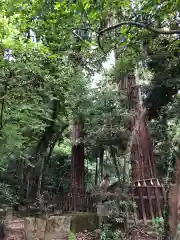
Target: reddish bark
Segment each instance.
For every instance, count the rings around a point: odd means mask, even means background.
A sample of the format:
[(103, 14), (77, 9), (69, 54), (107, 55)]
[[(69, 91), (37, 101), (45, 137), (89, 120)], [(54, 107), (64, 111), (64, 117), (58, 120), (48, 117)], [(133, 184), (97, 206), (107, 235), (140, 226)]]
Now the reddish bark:
[(132, 169), (132, 177), (133, 181), (143, 180), (146, 179), (155, 178), (156, 176), (155, 160), (153, 155), (153, 151), (152, 144), (148, 130), (147, 123), (146, 115), (146, 111), (143, 107), (140, 101), (140, 97), (139, 86), (137, 86), (136, 81), (134, 74), (130, 74), (128, 75), (124, 75), (120, 81), (120, 86), (119, 84), (120, 89), (124, 89), (127, 93), (127, 106), (129, 110), (134, 111), (134, 116), (132, 121), (131, 130), (135, 132), (133, 139), (133, 144), (131, 149)]
[(151, 141), (148, 130), (146, 119), (143, 118), (140, 122), (139, 131), (136, 133), (135, 138), (135, 142), (132, 149), (132, 176), (134, 181), (142, 180), (147, 179), (154, 178), (156, 177), (156, 173), (155, 160), (153, 154), (152, 142)]

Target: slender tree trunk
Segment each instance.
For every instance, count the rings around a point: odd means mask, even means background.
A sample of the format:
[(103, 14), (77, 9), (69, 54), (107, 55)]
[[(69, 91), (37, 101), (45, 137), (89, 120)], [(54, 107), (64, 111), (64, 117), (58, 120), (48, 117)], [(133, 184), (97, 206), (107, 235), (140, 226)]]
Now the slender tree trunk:
[(45, 158), (44, 165), (44, 172), (43, 176), (44, 174), (43, 178), (45, 181), (46, 177), (47, 175), (48, 177), (48, 167), (49, 161), (52, 155), (53, 151), (58, 139), (58, 137), (56, 134), (53, 138), (53, 139), (50, 145), (50, 148), (47, 158)]
[(100, 150), (99, 159), (99, 170), (100, 178), (102, 181), (103, 177), (103, 171), (104, 157), (104, 149), (101, 148)]
[(45, 178), (48, 174), (48, 167), (49, 161), (51, 157), (55, 146), (58, 140), (60, 143), (63, 139), (63, 136), (62, 135), (64, 131), (68, 126), (68, 124), (64, 124), (64, 125), (61, 129), (61, 131), (54, 133), (54, 137), (53, 135), (52, 140), (50, 144), (49, 145), (49, 152), (47, 158), (45, 158), (44, 167), (44, 176)]
[(8, 86), (7, 82), (5, 82), (4, 87), (4, 91), (3, 95), (4, 95), (1, 101), (1, 105), (0, 120), (0, 130), (4, 129), (3, 128), (3, 117), (5, 106), (5, 98), (7, 94), (7, 90)]
[(115, 152), (115, 150), (111, 145), (110, 149), (110, 153), (113, 160), (113, 164), (114, 164), (116, 170), (116, 174), (118, 178), (119, 184), (121, 182), (120, 175), (119, 167), (118, 166)]
[(178, 225), (180, 222), (180, 215), (179, 211), (180, 207), (180, 162), (179, 158), (176, 162), (176, 181), (174, 186), (172, 186), (169, 192), (168, 204), (169, 208), (169, 217), (168, 215), (169, 221), (169, 228), (170, 230), (168, 235), (166, 231), (166, 234), (164, 240), (172, 239), (173, 240), (177, 240), (177, 237)]
[(123, 170), (123, 181), (122, 188), (122, 192), (124, 192), (124, 187), (127, 182), (127, 177), (126, 179), (127, 171), (127, 166), (128, 162), (127, 164), (126, 159), (124, 156)]
[(98, 181), (98, 157), (96, 157), (96, 165), (95, 178), (95, 184), (97, 187)]
[(164, 220), (164, 226), (163, 239), (161, 240), (169, 240), (170, 231), (169, 220), (169, 194), (170, 186), (169, 183), (166, 187), (165, 185), (166, 200), (165, 198), (164, 209), (164, 216), (163, 214)]
[(45, 159), (46, 156), (43, 156), (41, 159), (40, 171), (38, 183), (37, 190), (37, 195), (36, 193), (37, 199), (40, 199), (41, 193), (41, 189), (43, 176), (43, 172)]
[(164, 220), (164, 227), (163, 240), (168, 240), (170, 236), (169, 237), (170, 233), (169, 216), (169, 201), (170, 183), (170, 176), (172, 164), (171, 161), (167, 161), (169, 160), (168, 157), (169, 153), (168, 150), (170, 145), (169, 144), (169, 140), (167, 131), (168, 127), (167, 120), (167, 114), (164, 113), (162, 119), (162, 123), (164, 127), (164, 136), (165, 142), (164, 146), (163, 151), (165, 155), (166, 162), (165, 163), (165, 171), (167, 171), (166, 176), (164, 190), (166, 195), (164, 206), (164, 212), (163, 216)]
[[(26, 185), (26, 196), (24, 197), (28, 198), (29, 197), (30, 187), (30, 182), (31, 174), (29, 171), (25, 177)], [(25, 184), (24, 185), (25, 187)]]
[[(87, 165), (86, 169), (85, 180), (86, 178), (85, 182), (89, 182), (89, 174), (88, 176), (89, 170), (89, 160), (87, 158)], [(87, 186), (87, 185), (86, 184), (86, 186)]]
[[(23, 199), (24, 199), (25, 195), (24, 194), (25, 185), (24, 187), (24, 161), (22, 158), (20, 161), (20, 174), (21, 178), (20, 183), (20, 198)], [(17, 163), (18, 165), (18, 162)]]

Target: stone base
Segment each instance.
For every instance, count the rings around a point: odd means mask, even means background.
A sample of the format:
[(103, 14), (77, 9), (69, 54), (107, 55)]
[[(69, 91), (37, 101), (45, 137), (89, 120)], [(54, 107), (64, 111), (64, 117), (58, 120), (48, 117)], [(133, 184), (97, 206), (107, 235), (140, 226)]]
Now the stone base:
[(86, 213), (80, 212), (82, 213), (74, 213), (73, 215), (57, 216), (52, 216), (48, 218), (40, 218), (30, 217), (13, 221), (9, 222), (8, 225), (6, 237), (6, 240), (17, 240), (15, 239), (24, 240), (64, 240), (68, 239), (69, 232), (75, 232), (73, 233), (82, 232), (85, 230), (94, 231), (97, 227), (97, 215), (92, 213)]

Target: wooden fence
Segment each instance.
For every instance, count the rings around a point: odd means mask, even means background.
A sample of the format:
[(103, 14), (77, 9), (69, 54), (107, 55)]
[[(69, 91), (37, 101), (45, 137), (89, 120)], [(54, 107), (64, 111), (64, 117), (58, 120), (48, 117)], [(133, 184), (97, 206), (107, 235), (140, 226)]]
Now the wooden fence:
[[(136, 204), (133, 207), (133, 211), (134, 219), (135, 223), (142, 222), (146, 225), (150, 222), (153, 222), (156, 217), (162, 217), (163, 215), (164, 202), (165, 196), (165, 192), (163, 186), (159, 183), (158, 179), (149, 179), (135, 182), (133, 186), (128, 187), (126, 190), (128, 194), (130, 199)], [(56, 207), (61, 210), (62, 213), (77, 211), (94, 212), (96, 211), (96, 205), (98, 197), (85, 193), (86, 194), (68, 193), (66, 194), (60, 196), (62, 197), (56, 199), (57, 204)], [(129, 220), (131, 221), (132, 219), (130, 216)], [(130, 215), (127, 211), (127, 216)]]
[(55, 198), (50, 200), (49, 203), (53, 205), (54, 204), (55, 204), (57, 209), (61, 209), (59, 210), (63, 213), (70, 212), (75, 212), (77, 211), (82, 212), (80, 211), (87, 212), (95, 212), (96, 210), (96, 204), (95, 197), (87, 193), (65, 193), (67, 194), (63, 194), (59, 197), (55, 197)]
[[(143, 222), (146, 226), (148, 222), (152, 222), (157, 217), (163, 217), (163, 211), (165, 195), (164, 189), (162, 185), (160, 185), (157, 179), (149, 179), (145, 180), (136, 182), (131, 186), (126, 189), (130, 199), (134, 202), (136, 206), (133, 205), (133, 210), (132, 207), (128, 215), (128, 211), (126, 216), (132, 216), (132, 210), (134, 218), (129, 217), (129, 221), (136, 221), (134, 223)], [(88, 193), (64, 193), (60, 195), (44, 200), (44, 206), (50, 214), (57, 212), (60, 214), (75, 212), (96, 212), (96, 205), (98, 200), (98, 196), (93, 196)]]
[(61, 214), (75, 212), (95, 212), (96, 210), (96, 203), (95, 196), (92, 196), (88, 193), (61, 193), (61, 194), (54, 196), (49, 196), (38, 200), (32, 199), (27, 202), (26, 201), (25, 207), (20, 208), (20, 215), (24, 216), (27, 215), (32, 215), (35, 213), (40, 214), (41, 212), (42, 211), (47, 213), (51, 215), (56, 214), (60, 215)]
[(130, 195), (132, 200), (136, 203), (136, 208), (133, 209), (135, 223), (138, 224), (138, 222), (143, 222), (146, 226), (148, 222), (153, 222), (156, 217), (163, 217), (165, 194), (164, 187), (159, 183), (158, 179), (154, 178), (156, 179), (149, 179), (141, 181), (137, 181), (134, 186), (130, 188), (129, 195)]

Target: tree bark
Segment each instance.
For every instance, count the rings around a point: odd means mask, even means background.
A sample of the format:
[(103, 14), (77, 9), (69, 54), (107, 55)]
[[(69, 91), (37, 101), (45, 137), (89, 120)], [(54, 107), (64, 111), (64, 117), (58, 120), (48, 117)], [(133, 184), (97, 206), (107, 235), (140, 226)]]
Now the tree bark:
[(40, 173), (37, 187), (37, 195), (36, 193), (37, 199), (40, 199), (41, 195), (41, 190), (42, 182), (43, 174), (44, 164), (46, 156), (42, 156), (41, 159)]
[(165, 197), (164, 210), (164, 217), (163, 215), (164, 221), (164, 226), (163, 239), (161, 240), (168, 240), (170, 235), (169, 217), (169, 195), (170, 191), (169, 193), (170, 187), (168, 183), (168, 186), (165, 186), (166, 198)]
[(169, 208), (169, 229), (170, 227), (169, 235), (164, 239), (167, 240), (169, 236), (170, 237), (172, 237), (168, 239), (176, 240), (177, 238), (178, 225), (180, 222), (180, 162), (179, 158), (176, 162), (176, 181), (174, 186), (172, 186), (169, 192), (169, 199), (168, 197), (169, 204), (168, 202)]
[(82, 194), (85, 190), (85, 186), (84, 177), (85, 173), (84, 166), (84, 143), (82, 143), (82, 140), (84, 136), (83, 127), (83, 122), (81, 121), (77, 122), (76, 121), (73, 125), (72, 150), (72, 158), (71, 177), (71, 191), (74, 192), (82, 192)]
[(127, 164), (126, 159), (124, 156), (124, 160), (123, 171), (123, 181), (122, 188), (122, 192), (124, 192), (124, 187), (127, 182), (127, 176), (126, 178), (127, 170), (127, 166), (128, 162)]
[(100, 149), (99, 160), (99, 172), (100, 178), (102, 181), (103, 177), (103, 171), (104, 157), (104, 149), (102, 148)]
[(96, 157), (96, 165), (95, 178), (95, 186), (97, 186), (98, 182), (98, 157)]
[(119, 168), (117, 162), (115, 150), (111, 145), (110, 149), (110, 153), (113, 160), (113, 164), (114, 164), (116, 170), (116, 174), (118, 178), (119, 184), (121, 181)]

